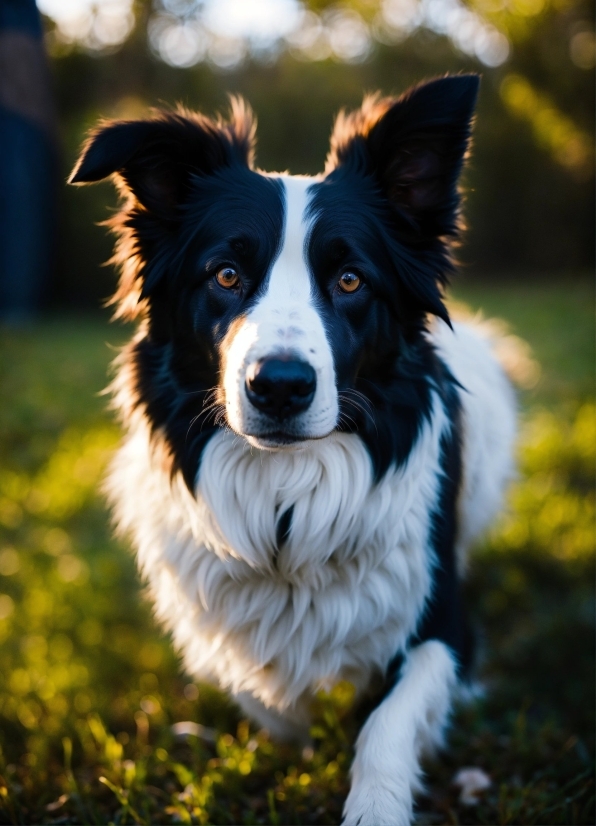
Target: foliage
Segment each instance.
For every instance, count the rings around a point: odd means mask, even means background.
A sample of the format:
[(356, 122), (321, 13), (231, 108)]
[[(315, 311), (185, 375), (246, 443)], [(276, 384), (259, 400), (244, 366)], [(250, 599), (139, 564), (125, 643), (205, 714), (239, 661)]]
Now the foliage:
[[(350, 686), (342, 684), (315, 702), (314, 750), (273, 745), (264, 732), (253, 731), (226, 698), (205, 684), (197, 686), (185, 677), (167, 640), (155, 626), (138, 585), (132, 557), (113, 539), (97, 487), (118, 434), (104, 413), (105, 400), (97, 395), (103, 384), (109, 351), (102, 342), (119, 337), (96, 319), (51, 319), (30, 330), (1, 332), (1, 379), (6, 404), (0, 410), (0, 439), (3, 459), (0, 471), (0, 823), (338, 823), (346, 790), (355, 724)], [(468, 291), (487, 311), (507, 305), (520, 333), (527, 330), (545, 369), (524, 413), (519, 479), (512, 490), (510, 510), (472, 559), (467, 595), (483, 633), (481, 674), (487, 693), (457, 712), (448, 752), (428, 764), (428, 796), (421, 801), (421, 820), (427, 823), (593, 823), (593, 569), (595, 410), (589, 399), (593, 379), (585, 348), (590, 349), (593, 321), (585, 309), (589, 288), (572, 293), (563, 285)], [(451, 782), (456, 770), (466, 765), (484, 768), (493, 784), (476, 808), (463, 807)], [(577, 344), (571, 384), (555, 380), (562, 360), (544, 344), (554, 337)], [(554, 411), (543, 408), (553, 386), (567, 395)], [(583, 325), (582, 337), (568, 327), (564, 307)]]
[[(472, 0), (467, 5), (484, 20), (508, 33), (512, 50), (505, 64), (491, 68), (456, 48), (448, 37), (427, 27), (417, 27), (406, 37), (382, 37), (359, 63), (344, 62), (330, 56), (320, 60), (301, 60), (288, 50), (253, 57), (224, 71), (205, 61), (184, 69), (166, 65), (148, 48), (147, 20), (158, 6), (147, 1), (136, 3), (137, 25), (120, 48), (91, 56), (86, 49), (55, 49), (52, 57), (63, 158), (63, 180), (72, 168), (86, 131), (102, 117), (142, 118), (152, 106), (171, 106), (179, 102), (210, 114), (226, 108), (228, 92), (245, 94), (259, 118), (257, 162), (263, 168), (313, 174), (323, 167), (333, 117), (341, 107), (358, 107), (365, 92), (401, 93), (410, 84), (448, 72), (478, 71), (482, 78), (472, 160), (466, 175), (468, 232), (462, 257), (477, 273), (551, 271), (591, 269), (594, 256), (594, 210), (591, 141), (594, 125), (594, 80), (587, 53), (593, 44), (593, 6), (584, 0)], [(106, 217), (106, 205), (115, 203), (110, 184), (82, 189), (64, 188), (61, 197), (57, 276), (50, 295), (56, 305), (95, 305), (111, 291), (112, 275), (99, 265), (110, 257), (111, 248), (104, 231), (92, 225)], [(375, 29), (374, 20), (381, 6), (393, 5), (416, 11), (417, 1), (348, 0), (342, 4), (311, 0), (316, 12), (332, 11), (331, 6), (352, 7)], [(452, 7), (463, 8), (460, 0), (423, 3), (445, 13)], [(191, 0), (169, 4), (171, 8), (201, 7)]]
[(503, 80), (500, 87), (501, 95), (506, 107), (518, 118), (529, 121), (533, 128), (534, 136), (537, 144), (551, 153), (560, 165), (575, 171), (581, 175), (592, 161), (592, 143), (590, 135), (578, 128), (568, 117), (561, 113), (547, 96), (536, 93), (529, 81), (511, 72)]

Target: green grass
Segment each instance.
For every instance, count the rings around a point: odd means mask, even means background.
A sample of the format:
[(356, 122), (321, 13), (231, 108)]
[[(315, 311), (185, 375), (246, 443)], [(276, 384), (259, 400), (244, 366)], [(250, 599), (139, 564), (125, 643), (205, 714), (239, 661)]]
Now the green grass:
[(497, 287), (476, 283), (469, 275), (455, 291), (455, 297), (482, 311), (487, 317), (496, 316), (507, 320), (513, 333), (523, 337), (530, 345), (542, 368), (540, 381), (524, 401), (531, 405), (541, 403), (560, 408), (563, 401), (570, 410), (579, 398), (593, 398), (595, 387), (595, 285), (592, 277), (580, 278), (570, 275), (555, 281), (547, 279), (542, 282), (535, 279), (518, 283), (508, 281)]
[[(121, 344), (127, 333), (96, 318), (50, 318), (28, 330), (0, 332), (0, 451), (0, 823), (339, 823), (356, 724), (350, 712), (351, 688), (345, 685), (316, 700), (315, 752), (273, 745), (264, 733), (252, 730), (223, 695), (206, 685), (195, 686), (181, 670), (175, 653), (153, 621), (129, 551), (111, 537), (109, 518), (96, 488), (119, 433), (100, 394), (112, 353), (105, 342)], [(456, 712), (448, 750), (426, 765), (428, 794), (419, 803), (422, 823), (561, 824), (594, 823), (594, 598), (594, 518), (593, 473), (596, 444), (594, 408), (593, 296), (587, 282), (461, 286), (456, 297), (509, 320), (513, 333), (528, 339), (542, 368), (541, 377), (524, 395), (519, 481), (511, 492), (510, 509), (473, 556), (467, 590), (481, 642), (480, 676), (485, 686), (484, 696)], [(484, 768), (493, 784), (476, 807), (463, 807), (451, 780), (460, 767)], [(171, 726), (182, 720), (205, 725), (196, 735), (176, 737)]]

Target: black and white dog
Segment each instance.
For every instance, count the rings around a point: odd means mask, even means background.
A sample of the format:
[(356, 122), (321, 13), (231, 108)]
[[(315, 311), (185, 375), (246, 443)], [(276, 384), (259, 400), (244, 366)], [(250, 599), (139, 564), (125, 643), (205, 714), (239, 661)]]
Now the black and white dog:
[(453, 267), (450, 248), (460, 232), (458, 178), (468, 146), (479, 79), (465, 75), (438, 79), (412, 89), (398, 99), (367, 98), (359, 111), (338, 117), (324, 174), (314, 177), (262, 173), (252, 167), (254, 128), (248, 109), (235, 100), (229, 122), (179, 110), (142, 121), (105, 123), (89, 138), (70, 181), (81, 185), (112, 175), (127, 201), (111, 224), (120, 238), (116, 254), (123, 273), (116, 296), (122, 316), (141, 318), (140, 330), (121, 356), (114, 394), (129, 433), (110, 472), (110, 491), (120, 525), (133, 536), (141, 571), (149, 582), (158, 617), (171, 632), (190, 673), (226, 688), (250, 717), (280, 738), (308, 737), (310, 699), (316, 690), (349, 679), (361, 696), (376, 687), (380, 694), (358, 737), (344, 824), (374, 826), (410, 823), (413, 794), (420, 785), (419, 755), (440, 742), (455, 691), (471, 659), (458, 586), (468, 546), (496, 513), (512, 466), (515, 408), (512, 391), (484, 336), (469, 326), (451, 324), (441, 294)]

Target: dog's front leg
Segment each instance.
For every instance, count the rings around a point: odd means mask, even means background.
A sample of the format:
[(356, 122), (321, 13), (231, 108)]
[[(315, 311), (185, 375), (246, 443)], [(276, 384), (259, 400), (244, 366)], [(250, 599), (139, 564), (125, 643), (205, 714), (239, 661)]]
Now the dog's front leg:
[(428, 640), (409, 651), (397, 683), (388, 695), (369, 717), (359, 735), (352, 770), (352, 786), (345, 804), (343, 826), (407, 826), (412, 822), (413, 794), (421, 788), (419, 759), (422, 752), (429, 751), (441, 743), (443, 731), (449, 713), (452, 695), (456, 682), (456, 664), (448, 646), (437, 640)]

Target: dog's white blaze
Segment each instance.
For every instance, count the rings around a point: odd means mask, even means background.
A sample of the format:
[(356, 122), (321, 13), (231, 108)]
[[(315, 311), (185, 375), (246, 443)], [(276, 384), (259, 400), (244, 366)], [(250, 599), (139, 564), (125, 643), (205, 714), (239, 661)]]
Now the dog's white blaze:
[(311, 303), (311, 287), (305, 257), (305, 244), (308, 227), (306, 213), (310, 199), (307, 190), (316, 180), (311, 177), (281, 175), (279, 179), (284, 187), (285, 199), (285, 211), (284, 234), (281, 251), (272, 268), (265, 298), (258, 306), (261, 310), (260, 315), (272, 309), (284, 310), (282, 318), (295, 309)]
[(229, 341), (223, 382), (226, 399), (226, 410), (229, 423), (237, 433), (246, 434), (249, 442), (257, 446), (264, 446), (258, 435), (275, 429), (265, 416), (250, 404), (245, 391), (246, 370), (250, 364), (260, 359), (290, 352), (313, 367), (317, 378), (317, 387), (313, 401), (307, 410), (285, 425), (299, 438), (310, 439), (325, 436), (335, 428), (338, 412), (338, 403), (332, 354), (321, 319), (313, 303), (310, 278), (306, 256), (306, 243), (309, 227), (306, 217), (309, 199), (308, 189), (317, 179), (305, 177), (280, 176), (285, 195), (285, 210), (284, 233), (280, 252), (267, 279), (265, 292)]

